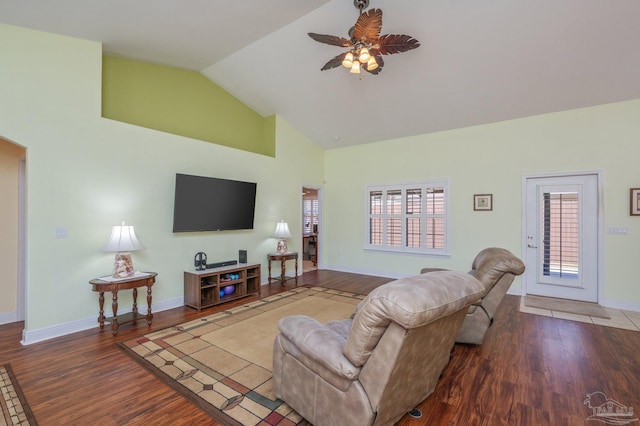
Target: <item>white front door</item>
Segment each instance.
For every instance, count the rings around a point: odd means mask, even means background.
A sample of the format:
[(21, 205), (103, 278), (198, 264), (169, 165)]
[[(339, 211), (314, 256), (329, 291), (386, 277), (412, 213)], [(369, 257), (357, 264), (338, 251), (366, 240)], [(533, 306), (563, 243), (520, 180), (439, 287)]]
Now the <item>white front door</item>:
[(530, 177), (526, 178), (525, 223), (525, 258), (526, 270), (523, 278), (526, 294), (593, 302), (598, 302), (598, 207), (598, 174), (585, 174), (572, 176)]

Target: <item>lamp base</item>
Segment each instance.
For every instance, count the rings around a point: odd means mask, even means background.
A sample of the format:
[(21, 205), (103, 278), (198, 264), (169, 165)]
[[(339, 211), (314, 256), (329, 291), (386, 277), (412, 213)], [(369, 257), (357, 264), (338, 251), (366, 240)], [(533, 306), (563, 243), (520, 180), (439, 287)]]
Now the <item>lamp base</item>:
[(114, 271), (112, 275), (115, 278), (125, 278), (133, 276), (135, 272), (132, 263), (131, 254), (127, 252), (119, 252), (115, 254)]
[(277, 253), (279, 254), (283, 254), (288, 252), (288, 250), (286, 242), (284, 239), (280, 239), (277, 246)]

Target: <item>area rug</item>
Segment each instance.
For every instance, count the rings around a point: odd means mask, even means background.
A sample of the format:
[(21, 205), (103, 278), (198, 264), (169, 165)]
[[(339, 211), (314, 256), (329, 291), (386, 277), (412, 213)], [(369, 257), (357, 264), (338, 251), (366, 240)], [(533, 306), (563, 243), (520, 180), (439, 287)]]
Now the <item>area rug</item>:
[(570, 313), (580, 315), (610, 319), (610, 316), (603, 307), (595, 303), (577, 301), (564, 299), (560, 299), (531, 295), (526, 295), (524, 298), (524, 304), (528, 307)]
[(140, 336), (118, 344), (126, 353), (174, 389), (224, 425), (286, 425), (306, 424), (303, 418), (272, 393), (272, 349), (274, 339), (278, 332), (277, 323), (280, 318), (298, 314), (308, 315), (321, 322), (347, 318), (354, 312), (355, 306), (366, 296), (318, 287), (295, 289), (168, 328)]
[(37, 422), (27, 403), (26, 399), (11, 368), (10, 364), (0, 365), (0, 387), (2, 394), (2, 398), (0, 398), (0, 426), (13, 425), (36, 426)]

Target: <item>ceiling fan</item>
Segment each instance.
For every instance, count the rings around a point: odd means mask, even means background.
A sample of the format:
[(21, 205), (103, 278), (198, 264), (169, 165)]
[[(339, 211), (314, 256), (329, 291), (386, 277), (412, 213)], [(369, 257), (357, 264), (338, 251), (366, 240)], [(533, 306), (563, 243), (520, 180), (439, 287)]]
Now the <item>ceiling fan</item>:
[(419, 42), (413, 36), (393, 34), (380, 35), (382, 23), (382, 9), (372, 9), (365, 11), (369, 4), (369, 0), (354, 0), (354, 5), (360, 12), (357, 22), (348, 32), (349, 38), (313, 33), (307, 33), (314, 40), (322, 43), (340, 47), (348, 47), (348, 51), (340, 54), (328, 61), (321, 69), (322, 71), (331, 69), (342, 65), (350, 69), (350, 73), (359, 74), (362, 69), (372, 74), (376, 75), (380, 73), (384, 65), (383, 55), (405, 52), (416, 48), (420, 46)]

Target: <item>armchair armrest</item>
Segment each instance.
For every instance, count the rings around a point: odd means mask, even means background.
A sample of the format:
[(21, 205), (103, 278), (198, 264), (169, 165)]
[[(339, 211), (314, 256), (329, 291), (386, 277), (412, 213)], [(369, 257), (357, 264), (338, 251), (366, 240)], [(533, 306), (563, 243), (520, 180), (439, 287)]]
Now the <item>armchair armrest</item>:
[(320, 370), (323, 370), (342, 379), (353, 380), (357, 379), (360, 369), (352, 364), (344, 355), (342, 351), (345, 344), (345, 338), (330, 328), (310, 317), (302, 315), (296, 315), (283, 318), (278, 322), (278, 328), (287, 341), (281, 342), (283, 348), (294, 355), (298, 352), (303, 356), (299, 358), (307, 367), (324, 376)]

